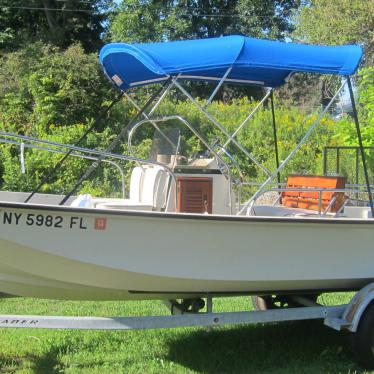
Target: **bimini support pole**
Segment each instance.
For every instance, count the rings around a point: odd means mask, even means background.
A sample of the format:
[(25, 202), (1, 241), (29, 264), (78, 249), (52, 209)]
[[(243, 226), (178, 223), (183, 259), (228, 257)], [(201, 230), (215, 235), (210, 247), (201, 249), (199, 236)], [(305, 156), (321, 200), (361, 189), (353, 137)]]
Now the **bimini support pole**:
[[(118, 103), (123, 97), (124, 93), (121, 91), (118, 95), (110, 104), (97, 118), (78, 140), (75, 144), (75, 146), (79, 146), (91, 131), (92, 132), (104, 117), (116, 103)], [(26, 199), (24, 202), (27, 203), (41, 188), (44, 184), (51, 180), (51, 178), (55, 175), (57, 170), (70, 155), (72, 151), (68, 151), (54, 166), (52, 170), (47, 174), (45, 174), (42, 180)]]
[[(148, 100), (144, 105), (141, 110), (137, 113), (127, 126), (124, 126), (120, 132), (114, 140), (110, 143), (105, 152), (110, 153), (119, 143), (126, 133), (138, 120), (142, 115), (152, 104), (168, 87), (170, 83), (169, 78)], [(74, 186), (65, 196), (58, 205), (63, 205), (77, 190), (82, 183), (84, 181), (94, 172), (104, 158), (104, 156), (100, 156), (97, 161), (95, 161), (79, 179)]]
[[(152, 109), (148, 114), (144, 112), (142, 112), (142, 116), (147, 120), (149, 120), (152, 125), (171, 146), (176, 146), (170, 138), (166, 135), (165, 134), (156, 123), (157, 122), (152, 121), (151, 117), (154, 111), (153, 107)], [(154, 106), (154, 108), (158, 106), (173, 86), (175, 84), (171, 83), (170, 83), (168, 87), (166, 89), (162, 94), (159, 99)], [(140, 107), (136, 102), (129, 94), (125, 93), (124, 92), (124, 97), (140, 112), (141, 112), (141, 108)], [(129, 146), (129, 152), (133, 155), (131, 143), (130, 141)]]
[[(254, 108), (248, 115), (244, 120), (238, 127), (231, 136), (232, 138), (236, 137), (236, 136), (246, 124), (253, 116), (259, 109), (262, 105), (268, 98), (273, 91), (273, 90), (274, 89), (270, 88), (262, 99), (257, 104)], [(228, 139), (223, 146), (224, 148), (228, 146), (226, 145), (229, 145), (231, 141), (231, 139)]]
[(335, 94), (328, 104), (324, 109), (317, 119), (313, 123), (309, 129), (304, 136), (283, 162), (280, 165), (267, 179), (260, 187), (257, 191), (244, 205), (237, 214), (239, 215), (243, 213), (248, 207), (250, 210), (254, 202), (263, 191), (265, 188), (282, 169), (286, 166), (289, 161), (293, 156), (300, 148), (309, 137), (312, 132), (329, 109), (342, 90), (346, 83), (346, 81), (344, 81)]
[(270, 176), (271, 174), (268, 170), (255, 159), (236, 139), (232, 137), (228, 131), (200, 104), (191, 96), (177, 80), (176, 78), (173, 78), (173, 81), (176, 87), (202, 112), (203, 112), (208, 119), (224, 134), (228, 137), (229, 140), (233, 143), (253, 162), (267, 175)]
[(347, 80), (348, 88), (350, 96), (351, 103), (352, 105), (353, 115), (355, 123), (358, 140), (361, 155), (364, 173), (368, 194), (371, 211), (372, 218), (374, 218), (374, 212), (373, 201), (370, 184), (367, 167), (366, 157), (364, 151), (362, 137), (359, 123), (358, 116), (353, 93), (351, 81), (349, 76), (348, 75)]
[(202, 135), (186, 120), (180, 116), (173, 115), (171, 116), (166, 116), (159, 118), (156, 117), (148, 119), (144, 119), (138, 122), (133, 126), (129, 132), (128, 141), (129, 148), (130, 147), (132, 138), (134, 133), (137, 129), (137, 128), (141, 126), (145, 123), (151, 122), (156, 123), (163, 122), (173, 120), (178, 120), (188, 128), (202, 143), (217, 159), (225, 165), (229, 172), (230, 168), (228, 166), (218, 153), (214, 149)]
[(231, 71), (232, 69), (232, 67), (229, 67), (226, 71), (224, 75), (219, 82), (208, 99), (204, 106), (205, 110), (208, 107), (221, 87), (224, 82)]
[[(273, 133), (275, 152), (275, 154), (276, 168), (279, 169), (279, 154), (278, 150), (277, 133), (275, 116), (274, 101), (274, 96), (273, 91), (272, 89), (270, 99), (271, 105), (272, 119)], [(278, 171), (277, 175), (278, 187), (280, 187), (280, 181), (281, 183), (280, 174)]]

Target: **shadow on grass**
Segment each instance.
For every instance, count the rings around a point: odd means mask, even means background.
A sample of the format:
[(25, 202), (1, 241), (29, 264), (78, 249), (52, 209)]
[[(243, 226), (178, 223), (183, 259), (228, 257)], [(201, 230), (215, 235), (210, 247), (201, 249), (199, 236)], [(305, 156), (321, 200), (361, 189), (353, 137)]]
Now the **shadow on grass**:
[(0, 373), (12, 373), (17, 372), (15, 371), (21, 368), (22, 368), (22, 359), (14, 358), (16, 359), (12, 358), (10, 359), (1, 355), (0, 358)]
[(49, 351), (43, 355), (39, 356), (34, 355), (30, 355), (14, 358), (8, 358), (4, 356), (0, 356), (0, 373), (15, 373), (25, 368), (25, 366), (32, 369), (36, 373), (44, 374), (46, 373), (50, 374), (61, 373), (59, 366), (58, 356), (63, 348), (59, 346), (58, 347), (54, 347)]
[(205, 373), (318, 373), (327, 372), (332, 374), (337, 373), (364, 373), (361, 369), (355, 365), (349, 351), (348, 336), (325, 327), (320, 321), (304, 321), (268, 325), (246, 326), (227, 329), (216, 329), (210, 332), (206, 331), (188, 331), (175, 337), (170, 343), (168, 359), (195, 371)]
[(50, 350), (43, 355), (34, 359), (32, 367), (36, 373), (47, 373), (54, 374), (61, 373), (60, 366), (60, 361), (58, 360), (58, 356), (65, 347), (55, 346)]
[[(101, 368), (106, 373), (122, 372), (117, 370), (118, 367), (131, 366), (136, 359), (120, 356), (116, 357), (106, 356), (107, 351), (102, 352), (99, 345), (109, 340), (113, 346), (113, 350), (121, 346), (124, 340), (123, 335), (103, 334), (92, 339), (84, 340), (83, 333), (75, 338), (66, 336), (63, 343), (57, 337), (55, 342), (44, 351), (39, 354), (26, 354), (10, 357), (0, 353), (0, 374), (7, 373), (7, 374), (14, 373), (27, 369), (36, 374), (60, 374), (69, 369), (73, 372), (77, 371), (92, 372), (90, 371), (100, 372)], [(75, 354), (83, 351), (87, 353), (75, 358)], [(111, 364), (116, 370), (111, 371)], [(97, 357), (98, 353), (102, 357)]]

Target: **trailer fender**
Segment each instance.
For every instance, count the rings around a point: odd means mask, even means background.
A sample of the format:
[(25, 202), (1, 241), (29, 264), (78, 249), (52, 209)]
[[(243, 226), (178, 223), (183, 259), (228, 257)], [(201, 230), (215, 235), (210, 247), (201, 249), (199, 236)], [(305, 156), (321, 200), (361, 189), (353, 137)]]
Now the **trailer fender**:
[(342, 316), (342, 320), (346, 322), (344, 327), (351, 332), (356, 332), (361, 318), (364, 312), (374, 299), (374, 283), (370, 283), (359, 291), (351, 300), (347, 306)]

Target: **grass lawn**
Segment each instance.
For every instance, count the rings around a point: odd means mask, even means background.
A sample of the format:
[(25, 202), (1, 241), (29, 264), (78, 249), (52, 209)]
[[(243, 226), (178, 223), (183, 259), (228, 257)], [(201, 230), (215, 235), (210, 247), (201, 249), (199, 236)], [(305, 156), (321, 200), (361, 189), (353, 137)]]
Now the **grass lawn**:
[[(352, 360), (349, 350), (348, 340), (346, 336), (323, 326), (322, 321), (308, 321), (276, 324), (216, 328), (209, 332), (203, 328), (185, 328), (145, 331), (118, 331), (113, 332), (95, 331), (67, 331), (20, 329), (0, 329), (0, 373), (211, 373), (364, 373)], [(97, 316), (163, 315), (169, 311), (159, 302), (72, 302), (50, 301), (27, 298), (0, 299), (0, 314), (90, 315)], [(214, 311), (242, 310), (251, 308), (249, 297), (216, 299)], [(326, 304), (344, 303), (350, 295), (344, 294), (321, 295), (319, 300)]]

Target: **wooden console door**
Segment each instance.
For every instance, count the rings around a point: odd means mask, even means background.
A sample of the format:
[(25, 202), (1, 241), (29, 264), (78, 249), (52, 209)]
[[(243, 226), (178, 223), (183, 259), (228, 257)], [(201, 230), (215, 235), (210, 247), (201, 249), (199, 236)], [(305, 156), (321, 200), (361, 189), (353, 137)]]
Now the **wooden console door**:
[(212, 213), (212, 178), (184, 177), (177, 177), (178, 187), (178, 212), (197, 213)]

